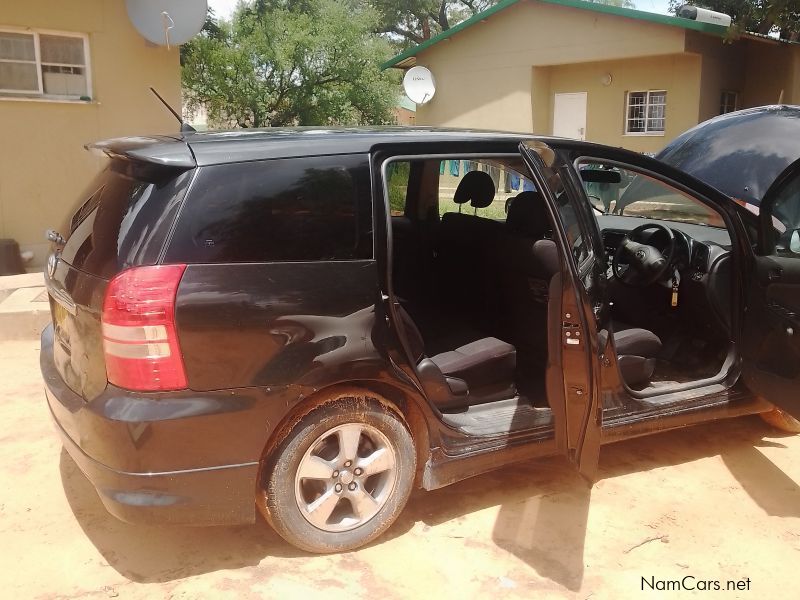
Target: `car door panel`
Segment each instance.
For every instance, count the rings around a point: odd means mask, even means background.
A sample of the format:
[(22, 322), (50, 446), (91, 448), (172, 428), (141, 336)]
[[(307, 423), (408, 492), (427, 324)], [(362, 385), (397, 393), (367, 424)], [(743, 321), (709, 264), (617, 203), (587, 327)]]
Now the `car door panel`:
[[(592, 479), (596, 471), (599, 455), (602, 412), (599, 407), (599, 395), (595, 393), (592, 375), (594, 366), (591, 352), (596, 334), (589, 329), (596, 326), (588, 290), (594, 287), (582, 285), (582, 273), (594, 274), (590, 238), (592, 234), (586, 228), (584, 217), (579, 214), (582, 207), (573, 205), (575, 198), (570, 194), (564, 173), (559, 173), (556, 154), (549, 146), (540, 142), (525, 142), (520, 145), (520, 151), (538, 189), (549, 205), (554, 222), (554, 239), (561, 249), (562, 257), (572, 257), (563, 262), (570, 267), (554, 277), (551, 287), (549, 314), (549, 350), (547, 374), (547, 391), (555, 419), (557, 445), (588, 479)], [(561, 292), (558, 299), (554, 298), (552, 292), (557, 287)], [(560, 189), (554, 188), (557, 181)]]
[[(760, 208), (759, 255), (755, 258), (752, 268), (754, 283), (749, 290), (747, 311), (744, 318), (743, 369), (744, 381), (752, 391), (795, 417), (800, 419), (800, 254), (782, 246), (780, 236), (790, 237), (800, 224), (800, 160), (779, 176), (764, 197)], [(786, 230), (781, 233), (775, 231), (776, 226)]]

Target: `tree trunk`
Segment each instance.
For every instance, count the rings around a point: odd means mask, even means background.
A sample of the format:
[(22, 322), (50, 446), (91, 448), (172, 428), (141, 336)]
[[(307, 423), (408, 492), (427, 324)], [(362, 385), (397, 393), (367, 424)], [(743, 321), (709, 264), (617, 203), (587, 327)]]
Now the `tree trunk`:
[(447, 14), (447, 2), (443, 0), (440, 4), (438, 15), (438, 22), (443, 32), (450, 28), (448, 19)]

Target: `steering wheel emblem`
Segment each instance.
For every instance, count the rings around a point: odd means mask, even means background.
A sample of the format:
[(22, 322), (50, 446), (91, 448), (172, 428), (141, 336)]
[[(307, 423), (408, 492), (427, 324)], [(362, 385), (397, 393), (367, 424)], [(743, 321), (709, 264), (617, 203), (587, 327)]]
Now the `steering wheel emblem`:
[(646, 254), (645, 250), (641, 249), (640, 249), (635, 252), (635, 256), (638, 260), (642, 261), (646, 258)]

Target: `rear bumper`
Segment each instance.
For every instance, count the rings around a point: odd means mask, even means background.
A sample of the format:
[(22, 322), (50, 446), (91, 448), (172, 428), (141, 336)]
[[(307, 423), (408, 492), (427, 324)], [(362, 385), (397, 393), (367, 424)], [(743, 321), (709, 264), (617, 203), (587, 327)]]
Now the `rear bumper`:
[[(52, 349), (52, 326), (43, 331), (40, 361), (48, 405), (57, 430), (68, 453), (96, 489), (104, 505), (111, 514), (126, 522), (152, 524), (165, 523), (197, 525), (251, 523), (255, 517), (255, 490), (258, 462), (250, 462), (169, 470), (148, 468), (148, 458), (158, 459), (160, 466), (170, 459), (186, 462), (185, 456), (162, 456), (165, 452), (176, 451), (158, 428), (154, 431), (153, 415), (140, 410), (141, 420), (132, 420), (129, 415), (137, 413), (135, 399), (131, 398), (127, 407), (125, 420), (116, 420), (104, 414), (110, 399), (104, 395), (88, 403), (65, 385), (55, 367)], [(177, 416), (158, 422), (164, 430), (177, 427), (195, 429), (191, 416)], [(92, 448), (121, 464), (139, 464), (140, 468), (132, 471), (116, 468), (92, 454)], [(123, 400), (112, 388), (110, 392), (115, 408)], [(184, 447), (184, 455), (192, 450)]]

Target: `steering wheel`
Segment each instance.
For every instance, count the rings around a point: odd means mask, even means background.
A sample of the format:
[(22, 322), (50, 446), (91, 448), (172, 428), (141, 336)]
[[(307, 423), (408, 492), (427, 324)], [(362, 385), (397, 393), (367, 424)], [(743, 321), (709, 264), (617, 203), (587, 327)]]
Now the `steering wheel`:
[[(612, 262), (612, 270), (616, 279), (626, 285), (634, 287), (644, 287), (662, 279), (670, 268), (675, 249), (675, 236), (671, 229), (656, 223), (648, 223), (635, 228), (628, 233), (622, 241), (617, 249)], [(662, 230), (668, 238), (668, 245), (664, 253), (651, 245), (638, 242), (642, 233), (650, 229)], [(619, 267), (628, 266), (623, 270)]]

